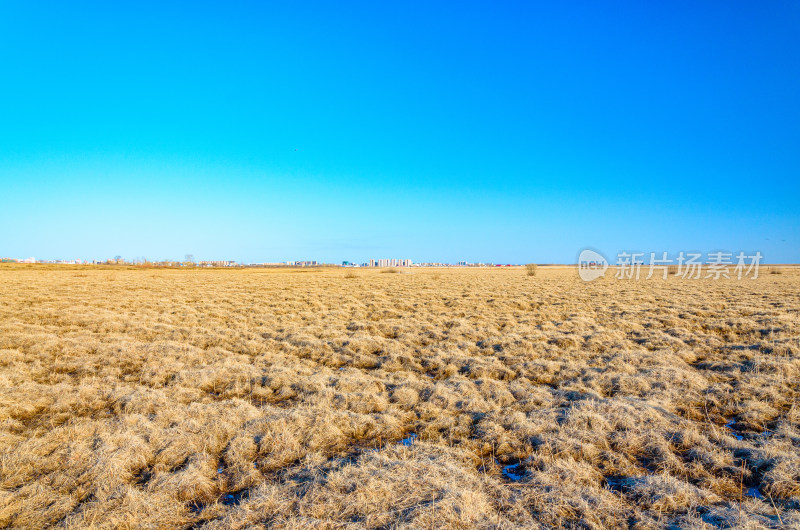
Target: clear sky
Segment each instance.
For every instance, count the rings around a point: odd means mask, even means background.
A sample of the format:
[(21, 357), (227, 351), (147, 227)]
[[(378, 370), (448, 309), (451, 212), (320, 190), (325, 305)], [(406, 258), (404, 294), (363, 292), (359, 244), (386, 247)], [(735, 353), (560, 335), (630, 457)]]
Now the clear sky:
[(264, 261), (311, 259), (333, 262), (395, 256), (420, 261), (573, 262), (581, 248), (591, 246), (612, 255), (621, 250), (760, 250), (769, 262), (800, 262), (800, 1), (575, 2), (571, 2), (57, 2), (0, 1), (0, 256), (48, 258), (183, 258)]

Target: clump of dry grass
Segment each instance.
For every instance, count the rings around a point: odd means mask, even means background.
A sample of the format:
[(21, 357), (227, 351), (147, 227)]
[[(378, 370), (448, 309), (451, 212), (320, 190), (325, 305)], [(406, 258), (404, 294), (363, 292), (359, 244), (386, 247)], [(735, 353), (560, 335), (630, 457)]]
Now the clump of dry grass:
[(527, 264), (525, 265), (526, 271), (527, 276), (536, 276), (537, 270), (537, 264), (530, 263), (532, 264)]
[(348, 271), (344, 274), (344, 278), (351, 279), (358, 278), (358, 274), (352, 271)]
[(401, 283), (372, 271), (352, 272), (370, 281), (344, 282), (337, 268), (296, 275), (292, 269), (218, 270), (59, 269), (3, 266), (0, 281), (0, 527), (339, 527), (643, 527), (800, 527), (800, 437), (798, 317), (800, 306), (800, 270), (746, 281), (581, 282), (573, 269), (542, 268), (534, 286), (521, 275), (490, 269), (443, 269), (411, 275)]
[(396, 268), (385, 268), (380, 270), (380, 274), (381, 273), (395, 274), (400, 272), (400, 270)]

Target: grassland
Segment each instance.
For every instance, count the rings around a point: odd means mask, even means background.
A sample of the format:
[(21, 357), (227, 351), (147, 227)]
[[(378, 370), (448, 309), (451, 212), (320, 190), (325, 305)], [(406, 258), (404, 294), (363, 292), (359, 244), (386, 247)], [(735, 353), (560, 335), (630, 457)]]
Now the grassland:
[(524, 269), (379, 271), (80, 269), (7, 266), (0, 268), (0, 526), (27, 528), (322, 528), (535, 527), (626, 528), (800, 527), (800, 270), (788, 270), (751, 281), (656, 279), (628, 282), (605, 278), (586, 285), (573, 270), (540, 267), (533, 278)]

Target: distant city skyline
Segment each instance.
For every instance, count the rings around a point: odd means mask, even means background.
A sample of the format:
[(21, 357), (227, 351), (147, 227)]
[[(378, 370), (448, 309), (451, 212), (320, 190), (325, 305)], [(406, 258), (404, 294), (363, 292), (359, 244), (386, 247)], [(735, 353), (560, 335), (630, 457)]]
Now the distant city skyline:
[[(390, 268), (395, 267), (477, 266), (517, 266), (535, 262), (472, 261), (462, 260), (453, 262), (441, 261), (416, 261), (405, 258), (387, 258), (371, 259), (362, 262), (347, 260), (329, 262), (313, 260), (288, 260), (251, 262), (231, 260), (195, 260), (193, 255), (186, 255), (183, 260), (177, 259), (148, 259), (144, 257), (126, 258), (118, 255), (113, 258), (99, 259), (38, 259), (34, 257), (16, 258), (0, 255), (0, 262), (13, 262), (25, 264), (82, 264), (86, 265), (103, 264), (149, 264), (162, 266), (189, 265), (220, 267), (261, 266), (293, 266), (304, 267), (325, 266)], [(795, 262), (786, 262), (766, 261), (760, 251), (749, 254), (743, 251), (733, 252), (722, 250), (707, 252), (630, 252), (623, 250), (606, 258), (604, 254), (597, 254), (595, 250), (584, 249), (574, 261), (556, 262), (537, 262), (541, 265), (570, 265), (585, 264), (587, 254), (598, 258), (589, 264), (604, 260), (608, 265), (626, 267), (651, 266), (662, 269), (668, 266), (681, 266), (685, 263), (697, 266), (712, 265), (718, 269), (757, 262), (764, 265), (777, 264), (799, 265)]]
[(211, 4), (115, 3), (5, 2), (0, 19), (0, 53), (4, 78), (0, 92), (0, 254), (41, 259), (136, 257), (179, 259), (190, 252), (199, 260), (361, 262), (380, 255), (440, 262), (570, 263), (585, 246), (611, 254), (623, 250), (761, 251), (766, 262), (800, 262), (800, 2), (557, 3), (341, 2)]

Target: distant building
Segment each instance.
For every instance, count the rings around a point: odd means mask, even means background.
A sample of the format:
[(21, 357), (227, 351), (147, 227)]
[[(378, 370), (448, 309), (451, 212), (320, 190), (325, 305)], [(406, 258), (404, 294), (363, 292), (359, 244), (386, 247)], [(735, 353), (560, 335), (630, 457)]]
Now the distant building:
[[(413, 262), (408, 259), (380, 259), (376, 260), (372, 259), (369, 262), (368, 266), (373, 267), (408, 267), (412, 266)], [(367, 266), (366, 262), (363, 266)]]
[(222, 261), (200, 261), (197, 265), (201, 267), (233, 267), (237, 266), (237, 262), (228, 260), (224, 260)]
[(300, 261), (290, 262), (293, 266), (300, 267), (314, 267), (319, 265), (318, 261), (312, 260), (308, 260), (310, 261)]

